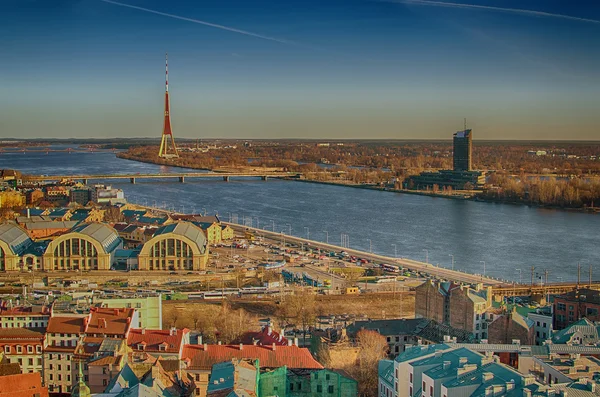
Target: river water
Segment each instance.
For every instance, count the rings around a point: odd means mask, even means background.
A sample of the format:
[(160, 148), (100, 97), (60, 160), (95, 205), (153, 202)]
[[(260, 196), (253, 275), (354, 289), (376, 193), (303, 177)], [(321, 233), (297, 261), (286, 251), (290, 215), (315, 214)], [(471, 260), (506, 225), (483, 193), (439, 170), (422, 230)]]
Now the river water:
[[(600, 279), (600, 219), (598, 215), (533, 208), (522, 206), (464, 201), (290, 181), (249, 179), (233, 179), (227, 183), (220, 180), (188, 180), (183, 184), (176, 181), (139, 181), (134, 185), (125, 180), (108, 182), (124, 190), (127, 199), (134, 203), (171, 208), (188, 213), (195, 212), (218, 213), (222, 219), (235, 221), (287, 233), (316, 240), (339, 244), (344, 233), (351, 248), (392, 256), (404, 257), (450, 267), (454, 255), (455, 268), (475, 273), (483, 273), (484, 265), (486, 275), (519, 282), (520, 274), (524, 283), (530, 281), (532, 265), (538, 275), (549, 270), (548, 281), (577, 280), (577, 263), (582, 264), (582, 280), (587, 280), (589, 265), (596, 265), (594, 279)], [(87, 174), (180, 172), (184, 169), (118, 159), (113, 152), (102, 151), (90, 153), (0, 153), (0, 168), (10, 168), (33, 174)]]

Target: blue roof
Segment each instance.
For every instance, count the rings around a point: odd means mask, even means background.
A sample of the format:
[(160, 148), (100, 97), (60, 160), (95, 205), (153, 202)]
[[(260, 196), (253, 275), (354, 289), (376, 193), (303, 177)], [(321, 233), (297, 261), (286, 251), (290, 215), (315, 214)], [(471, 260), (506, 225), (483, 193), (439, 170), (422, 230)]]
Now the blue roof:
[(85, 220), (89, 216), (90, 210), (88, 209), (76, 209), (72, 214), (70, 220), (73, 221), (80, 221)]
[(210, 379), (207, 390), (208, 393), (220, 390), (228, 389), (232, 389), (234, 386), (234, 381), (235, 367), (232, 362), (223, 362), (221, 363), (213, 364)]
[(140, 250), (136, 249), (117, 249), (115, 252), (115, 258), (134, 258), (138, 256), (140, 252)]
[(134, 210), (124, 210), (123, 209), (122, 214), (125, 218), (129, 218), (139, 216), (144, 216), (146, 213), (146, 211)]
[(386, 383), (392, 388), (394, 387), (394, 361), (390, 360), (380, 360), (378, 364), (378, 374), (379, 378), (383, 380)]
[(159, 225), (164, 223), (168, 218), (167, 217), (161, 218), (163, 217), (155, 217), (141, 216), (136, 218), (137, 221), (141, 223), (148, 224), (152, 224)]
[(11, 223), (4, 223), (0, 225), (0, 240), (8, 245), (15, 255), (20, 255), (33, 243), (26, 232), (20, 227), (15, 224)]
[(433, 353), (440, 350), (446, 350), (451, 348), (446, 344), (434, 344), (436, 345), (431, 345), (413, 346), (407, 349), (395, 358), (395, 361), (400, 363), (420, 358)]

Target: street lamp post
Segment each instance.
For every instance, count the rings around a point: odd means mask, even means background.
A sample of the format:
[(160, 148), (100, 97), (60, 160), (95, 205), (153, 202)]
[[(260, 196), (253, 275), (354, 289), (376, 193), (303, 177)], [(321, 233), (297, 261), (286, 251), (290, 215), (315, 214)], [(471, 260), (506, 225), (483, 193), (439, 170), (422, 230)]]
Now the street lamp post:
[(275, 234), (275, 225), (274, 220), (271, 220), (272, 226), (272, 230)]
[(483, 265), (483, 277), (485, 277), (486, 273), (486, 265), (485, 261), (480, 261)]
[(307, 236), (307, 240), (310, 240), (310, 234), (309, 227), (304, 227), (304, 228), (306, 231)]
[(326, 244), (329, 244), (328, 239), (328, 231), (324, 230), (326, 231), (322, 231), (326, 234)]
[(522, 271), (519, 267), (518, 269), (516, 269), (519, 273), (519, 284), (523, 283), (522, 282)]
[(368, 239), (369, 243), (369, 252), (372, 253), (372, 243), (371, 239)]
[(451, 269), (454, 270), (454, 256), (453, 254), (449, 254), (449, 257), (450, 255), (452, 261), (452, 265)]
[(396, 244), (392, 244), (392, 245), (394, 248), (394, 257), (397, 258), (397, 246)]
[(425, 253), (425, 263), (428, 263), (428, 251), (427, 249), (423, 249), (423, 250)]
[(204, 208), (200, 208), (203, 210), (203, 216), (206, 216), (207, 211), (206, 208), (202, 207)]
[(286, 223), (286, 226), (288, 226), (288, 235), (290, 235), (291, 237), (292, 233), (291, 225), (290, 223)]
[(256, 221), (256, 228), (259, 229), (260, 229), (259, 217), (255, 217)]

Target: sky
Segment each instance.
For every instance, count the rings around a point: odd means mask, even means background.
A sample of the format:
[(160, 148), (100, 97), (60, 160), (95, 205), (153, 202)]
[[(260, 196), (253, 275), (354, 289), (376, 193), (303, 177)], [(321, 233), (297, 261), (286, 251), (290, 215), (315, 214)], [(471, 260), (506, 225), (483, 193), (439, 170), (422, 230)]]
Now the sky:
[(600, 2), (544, 0), (472, 0), (468, 1), (390, 0), (0, 0), (0, 36), (2, 89), (0, 93), (0, 138), (159, 137), (163, 129), (165, 52), (169, 54), (169, 88), (174, 137), (263, 139), (272, 138), (347, 139), (450, 139), (453, 132), (462, 128), (465, 116), (475, 139), (599, 140), (600, 46)]

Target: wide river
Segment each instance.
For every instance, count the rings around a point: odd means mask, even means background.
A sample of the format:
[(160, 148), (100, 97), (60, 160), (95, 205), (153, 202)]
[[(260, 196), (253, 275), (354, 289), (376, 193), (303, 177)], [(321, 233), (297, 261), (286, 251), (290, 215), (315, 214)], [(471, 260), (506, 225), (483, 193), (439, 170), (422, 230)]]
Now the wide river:
[[(582, 280), (588, 280), (589, 265), (595, 266), (594, 279), (600, 279), (600, 219), (598, 215), (533, 208), (521, 206), (464, 201), (289, 181), (249, 179), (233, 180), (227, 183), (220, 180), (193, 180), (182, 184), (176, 181), (140, 181), (134, 185), (127, 181), (109, 182), (114, 186), (123, 189), (128, 200), (135, 203), (169, 208), (188, 213), (195, 212), (218, 213), (223, 220), (231, 220), (278, 231), (316, 240), (340, 244), (342, 234), (352, 248), (393, 256), (404, 257), (450, 267), (454, 255), (455, 268), (475, 273), (484, 273), (491, 276), (519, 282), (520, 274), (524, 283), (530, 281), (532, 265), (538, 275), (549, 270), (548, 281), (577, 280), (577, 265), (581, 262)], [(109, 151), (86, 153), (0, 153), (0, 168), (10, 168), (33, 174), (83, 174), (181, 172), (181, 168), (168, 167), (120, 159)]]

